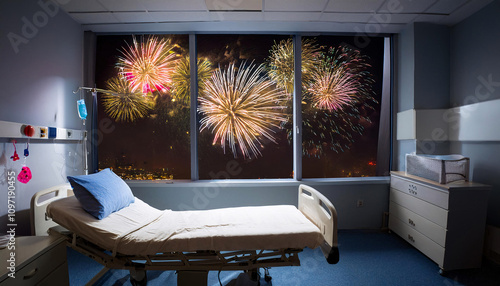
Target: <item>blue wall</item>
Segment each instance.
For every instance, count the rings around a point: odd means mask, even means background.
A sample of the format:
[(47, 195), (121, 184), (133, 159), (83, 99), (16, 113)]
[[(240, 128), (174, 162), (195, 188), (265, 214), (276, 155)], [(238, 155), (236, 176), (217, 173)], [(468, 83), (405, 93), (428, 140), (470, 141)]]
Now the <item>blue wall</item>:
[[(450, 49), (449, 30), (447, 26), (425, 23), (410, 23), (397, 37), (396, 57), (397, 65), (395, 84), (396, 96), (395, 100), (396, 104), (395, 111), (399, 112), (411, 109), (440, 109), (448, 107), (450, 90), (449, 80), (450, 76)], [(412, 139), (395, 141), (394, 156), (394, 170), (405, 171), (405, 154), (414, 152), (421, 153), (428, 153), (428, 143)], [(448, 153), (449, 143), (432, 142), (432, 154), (443, 154)]]
[(414, 108), (414, 95), (415, 67), (415, 60), (414, 25), (412, 24), (407, 27), (397, 36), (395, 62), (396, 60), (395, 84), (395, 88), (397, 96), (394, 100), (397, 106), (396, 111), (403, 111)]
[[(0, 4), (0, 56), (1, 60), (0, 71), (1, 86), (0, 99), (0, 120), (44, 126), (52, 126), (76, 129), (82, 128), (82, 123), (77, 114), (76, 107), (77, 96), (72, 93), (82, 82), (82, 62), (83, 32), (80, 25), (76, 23), (65, 13), (50, 5), (46, 6), (38, 4), (52, 1), (2, 0)], [(65, 175), (82, 173), (82, 145), (77, 143), (54, 143), (48, 141), (30, 140), (30, 154), (25, 163), (31, 169), (33, 177), (27, 185), (16, 181), (16, 209), (17, 235), (30, 235), (29, 211), (31, 198), (34, 193), (47, 187), (66, 182)], [(10, 158), (14, 151), (13, 145), (8, 138), (0, 138), (0, 233), (5, 232), (7, 221), (7, 194), (8, 180), (7, 173), (13, 171), (19, 173), (24, 162), (22, 153), (26, 145), (26, 139), (20, 139), (16, 148), (22, 159), (14, 163)]]
[(415, 84), (414, 109), (431, 109), (448, 108), (449, 96), (450, 61), (449, 56), (450, 51), (449, 30), (447, 26), (425, 23), (417, 23), (414, 25), (415, 45)]
[[(451, 46), (450, 107), (461, 106), (479, 102), (488, 101), (500, 98), (500, 1), (496, 0), (480, 11), (451, 29)], [(459, 153), (471, 158), (471, 170), (472, 180), (491, 185), (493, 189), (490, 195), (488, 214), (488, 223), (500, 227), (500, 168), (500, 142), (482, 142), (452, 142), (450, 148), (451, 153)], [(500, 113), (493, 115), (490, 121), (483, 124), (497, 124), (500, 120)]]
[[(397, 112), (413, 109), (445, 109), (499, 99), (500, 95), (500, 21), (500, 0), (496, 0), (478, 12), (451, 28), (445, 26), (423, 23), (415, 23), (410, 25), (399, 34), (398, 43), (397, 98)], [(491, 185), (493, 189), (490, 196), (487, 223), (496, 226), (500, 226), (500, 175), (500, 151), (500, 141), (444, 141), (400, 140), (395, 143), (395, 169), (404, 170), (405, 166), (404, 157), (406, 153), (414, 152), (429, 154), (461, 154), (471, 158), (471, 180)], [(491, 115), (491, 120), (483, 124), (498, 124), (500, 117), (497, 113)], [(470, 116), (474, 116), (474, 112), (470, 111)]]

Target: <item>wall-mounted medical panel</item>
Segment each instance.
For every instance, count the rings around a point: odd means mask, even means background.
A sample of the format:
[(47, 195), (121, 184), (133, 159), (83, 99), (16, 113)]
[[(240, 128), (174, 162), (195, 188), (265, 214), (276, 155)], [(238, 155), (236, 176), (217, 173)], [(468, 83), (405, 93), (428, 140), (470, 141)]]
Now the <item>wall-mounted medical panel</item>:
[(42, 139), (67, 140), (78, 141), (83, 140), (86, 132), (85, 130), (79, 130), (56, 127), (46, 126), (41, 126), (29, 124), (13, 122), (4, 121), (0, 121), (0, 138), (19, 139), (19, 138), (32, 139)]

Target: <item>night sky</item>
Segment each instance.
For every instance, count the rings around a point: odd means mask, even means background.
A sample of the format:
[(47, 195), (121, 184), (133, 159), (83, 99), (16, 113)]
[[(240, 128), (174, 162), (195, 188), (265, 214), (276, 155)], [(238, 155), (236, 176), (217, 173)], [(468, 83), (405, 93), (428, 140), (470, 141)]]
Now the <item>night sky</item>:
[[(164, 173), (175, 179), (190, 179), (190, 155), (189, 130), (189, 109), (172, 111), (172, 108), (179, 108), (171, 105), (168, 95), (163, 95), (162, 108), (157, 108), (152, 116), (129, 123), (122, 123), (112, 120), (113, 131), (106, 134), (100, 127), (101, 139), (98, 146), (99, 168), (110, 167), (124, 169), (136, 169), (135, 172)], [(291, 142), (287, 137), (288, 129), (277, 129), (275, 135), (278, 144), (263, 141), (262, 156), (250, 160), (243, 158), (240, 153), (235, 159), (228, 146), (225, 153), (219, 145), (212, 145), (213, 135), (206, 129), (199, 136), (199, 173), (201, 179), (223, 178), (293, 178), (292, 165), (293, 159)], [(350, 149), (342, 152), (327, 151), (318, 158), (313, 156), (303, 156), (303, 177), (375, 176), (375, 168), (369, 162), (376, 163), (379, 115), (380, 105), (378, 105), (367, 115), (373, 123), (362, 122), (365, 129), (362, 135), (354, 135), (354, 144), (350, 144)], [(257, 64), (264, 63), (273, 44), (290, 37), (286, 35), (217, 35), (197, 35), (198, 56), (210, 60), (214, 68), (227, 66), (231, 62), (253, 61)], [(116, 63), (121, 50), (126, 46), (126, 42), (132, 43), (132, 35), (117, 35), (107, 36), (99, 35), (97, 41), (96, 68), (96, 84), (98, 88), (106, 88), (106, 81), (117, 74)], [(376, 81), (373, 87), (375, 101), (380, 102), (382, 80), (383, 48), (383, 38), (372, 38), (369, 45), (360, 52), (369, 57), (370, 71)], [(325, 47), (347, 45), (355, 48), (353, 37), (321, 36), (314, 38), (318, 44)], [(181, 47), (179, 51), (188, 51), (188, 35), (169, 35)], [(98, 115), (98, 122), (108, 118), (100, 104)]]

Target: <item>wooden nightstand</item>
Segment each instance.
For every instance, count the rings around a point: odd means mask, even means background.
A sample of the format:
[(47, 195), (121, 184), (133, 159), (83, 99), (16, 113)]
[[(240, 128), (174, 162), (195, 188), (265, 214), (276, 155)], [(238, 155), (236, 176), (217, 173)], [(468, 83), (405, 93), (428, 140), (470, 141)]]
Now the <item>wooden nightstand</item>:
[(441, 272), (450, 270), (470, 268), (477, 268), (481, 266), (487, 208), (488, 196), (491, 186), (465, 181), (459, 181), (443, 184), (401, 172), (391, 172), (389, 215), (389, 228), (427, 256), (439, 265)]
[[(11, 250), (5, 248), (0, 250), (0, 265), (2, 265), (0, 269), (0, 286), (15, 285), (52, 285), (56, 286), (61, 285), (69, 285), (68, 269), (66, 257), (66, 242), (62, 237), (54, 236), (26, 236), (24, 237), (16, 237), (15, 250)], [(13, 251), (15, 252), (15, 278), (9, 277), (8, 260)]]

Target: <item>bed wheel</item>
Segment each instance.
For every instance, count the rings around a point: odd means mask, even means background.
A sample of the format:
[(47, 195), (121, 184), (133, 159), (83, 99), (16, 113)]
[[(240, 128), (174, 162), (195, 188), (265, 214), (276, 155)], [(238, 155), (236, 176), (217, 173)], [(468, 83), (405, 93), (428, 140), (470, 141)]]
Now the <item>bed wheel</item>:
[(146, 271), (142, 269), (137, 270), (133, 269), (135, 270), (130, 270), (130, 281), (133, 286), (146, 286), (147, 284), (147, 276)]
[(147, 284), (147, 278), (145, 278), (141, 281), (136, 281), (135, 279), (131, 278), (130, 281), (133, 286), (146, 286)]
[(264, 280), (269, 283), (272, 279), (272, 278), (269, 274), (269, 269), (265, 268), (264, 267), (264, 272), (265, 272), (264, 276)]
[(254, 281), (259, 282), (260, 275), (258, 267), (257, 269), (253, 269), (248, 272), (248, 275), (251, 281)]
[(332, 247), (329, 253), (327, 258), (327, 262), (330, 264), (334, 264), (338, 263), (339, 259), (339, 251), (338, 247), (334, 246), (336, 247)]

